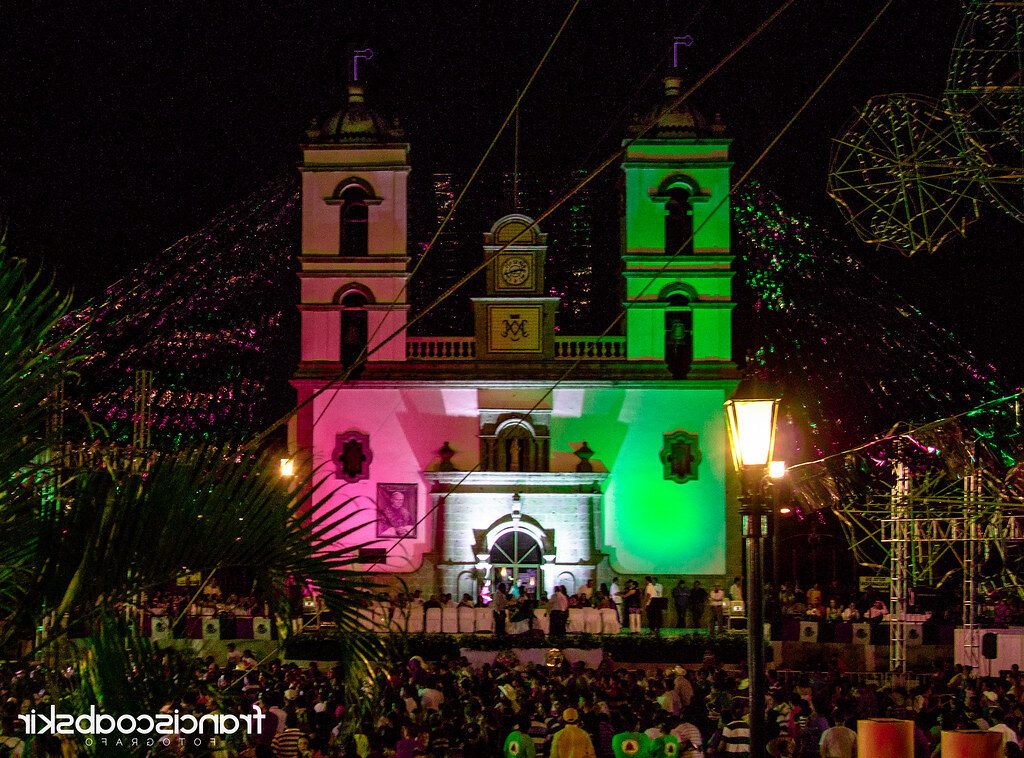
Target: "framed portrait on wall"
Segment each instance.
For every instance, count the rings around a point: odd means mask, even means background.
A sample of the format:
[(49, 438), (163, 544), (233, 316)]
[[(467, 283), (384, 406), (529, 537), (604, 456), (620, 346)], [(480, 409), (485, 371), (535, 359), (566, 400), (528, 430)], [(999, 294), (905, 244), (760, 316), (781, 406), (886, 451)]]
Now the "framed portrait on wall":
[(377, 504), (376, 537), (413, 538), (418, 537), (417, 512), (417, 484), (377, 483)]

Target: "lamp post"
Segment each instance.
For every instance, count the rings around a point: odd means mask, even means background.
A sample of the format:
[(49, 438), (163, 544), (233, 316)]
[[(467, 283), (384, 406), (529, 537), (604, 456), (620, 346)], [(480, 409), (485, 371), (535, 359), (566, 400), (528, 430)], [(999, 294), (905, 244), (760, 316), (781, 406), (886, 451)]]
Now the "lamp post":
[(765, 679), (763, 634), (762, 543), (765, 535), (766, 507), (766, 482), (771, 464), (779, 399), (765, 396), (742, 397), (740, 390), (724, 404), (728, 421), (733, 458), (741, 483), (740, 510), (746, 547), (748, 676), (750, 751), (751, 758), (762, 758), (765, 754)]

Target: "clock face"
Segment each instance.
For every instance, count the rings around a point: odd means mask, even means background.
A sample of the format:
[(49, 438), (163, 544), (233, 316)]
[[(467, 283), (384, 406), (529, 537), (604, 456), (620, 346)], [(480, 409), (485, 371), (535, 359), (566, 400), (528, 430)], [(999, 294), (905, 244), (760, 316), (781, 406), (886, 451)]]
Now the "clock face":
[(530, 262), (527, 258), (518, 256), (506, 258), (500, 265), (499, 272), (502, 283), (511, 286), (519, 286), (524, 284), (530, 276)]

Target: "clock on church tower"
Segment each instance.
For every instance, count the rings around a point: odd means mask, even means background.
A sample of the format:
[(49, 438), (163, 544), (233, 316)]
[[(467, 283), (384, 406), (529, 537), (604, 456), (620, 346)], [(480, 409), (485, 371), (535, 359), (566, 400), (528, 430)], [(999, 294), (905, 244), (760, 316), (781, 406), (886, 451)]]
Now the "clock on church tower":
[(511, 214), (498, 220), (484, 237), (484, 255), (486, 259), (487, 297), (473, 299), (476, 330), (478, 358), (543, 359), (553, 357), (554, 343), (554, 316), (558, 298), (544, 297), (544, 266), (546, 255), (546, 234), (541, 233), (532, 219), (521, 214)]
[(500, 291), (520, 291), (533, 289), (535, 280), (536, 266), (533, 257), (517, 253), (512, 254), (503, 254), (498, 256), (495, 275), (496, 279), (495, 290)]

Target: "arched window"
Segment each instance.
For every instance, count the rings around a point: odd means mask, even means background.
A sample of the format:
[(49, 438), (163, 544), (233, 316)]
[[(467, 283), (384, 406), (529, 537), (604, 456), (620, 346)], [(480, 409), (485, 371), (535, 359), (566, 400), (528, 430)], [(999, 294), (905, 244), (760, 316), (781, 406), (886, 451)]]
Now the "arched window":
[(666, 203), (665, 230), (665, 254), (672, 255), (677, 253), (684, 254), (692, 254), (694, 229), (693, 222), (693, 212), (690, 192), (685, 188), (677, 186), (668, 190), (668, 199)]
[(490, 551), (489, 560), (492, 566), (494, 583), (504, 583), (506, 588), (515, 587), (514, 595), (520, 592), (534, 593), (541, 582), (539, 574), (542, 557), (540, 546), (534, 538), (526, 532), (516, 529), (505, 533), (496, 540)]
[(461, 600), (462, 596), (468, 594), (475, 603), (477, 598), (478, 586), (477, 578), (475, 572), (469, 571), (464, 571), (459, 574), (457, 578), (457, 597)]
[(343, 296), (340, 301), (342, 306), (340, 330), (340, 360), (344, 366), (351, 366), (364, 351), (368, 338), (368, 326), (366, 306), (367, 302), (366, 296), (357, 291), (350, 291)]
[(682, 378), (689, 372), (693, 358), (693, 316), (687, 297), (676, 292), (668, 297), (668, 307), (665, 311), (665, 358), (667, 366), (675, 377)]
[(560, 585), (564, 587), (567, 595), (571, 595), (575, 594), (576, 580), (575, 576), (570, 572), (563, 572), (558, 575), (555, 583), (557, 587)]
[(542, 559), (540, 546), (530, 534), (520, 529), (514, 529), (498, 537), (491, 549), (489, 559), (492, 565), (517, 565), (535, 566), (540, 564)]
[(342, 192), (340, 210), (340, 230), (339, 253), (340, 257), (362, 257), (368, 255), (368, 211), (366, 190), (359, 186), (350, 186)]

